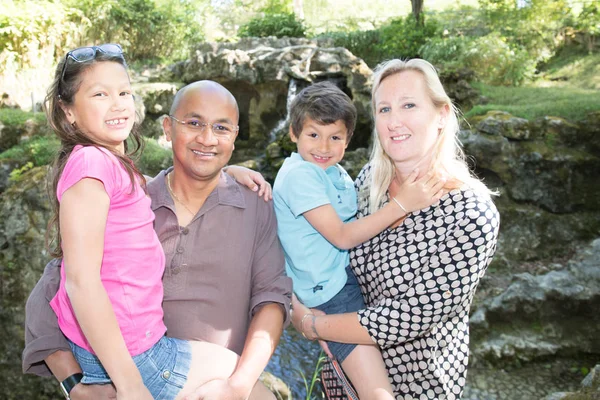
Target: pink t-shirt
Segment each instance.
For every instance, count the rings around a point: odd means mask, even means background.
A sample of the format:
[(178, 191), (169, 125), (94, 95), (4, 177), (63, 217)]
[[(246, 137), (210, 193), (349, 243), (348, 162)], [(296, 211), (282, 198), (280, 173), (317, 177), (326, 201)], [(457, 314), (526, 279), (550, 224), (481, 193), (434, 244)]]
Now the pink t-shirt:
[[(132, 356), (137, 355), (149, 349), (164, 335), (166, 328), (163, 322), (162, 302), (163, 298), (163, 288), (161, 279), (164, 271), (165, 259), (163, 249), (153, 228), (154, 214), (151, 209), (151, 201), (137, 182), (135, 191), (131, 194), (131, 182), (127, 172), (116, 157), (107, 150), (102, 148), (76, 146), (66, 164), (57, 186), (57, 197), (60, 202), (65, 191), (84, 178), (92, 178), (101, 181), (110, 199), (104, 242), (104, 251), (100, 274), (128, 349)], [(69, 339), (81, 347), (93, 352), (78, 324), (65, 289), (65, 270), (61, 267), (61, 279), (59, 291), (50, 304), (57, 315), (60, 328)], [(87, 311), (93, 313), (93, 309)]]

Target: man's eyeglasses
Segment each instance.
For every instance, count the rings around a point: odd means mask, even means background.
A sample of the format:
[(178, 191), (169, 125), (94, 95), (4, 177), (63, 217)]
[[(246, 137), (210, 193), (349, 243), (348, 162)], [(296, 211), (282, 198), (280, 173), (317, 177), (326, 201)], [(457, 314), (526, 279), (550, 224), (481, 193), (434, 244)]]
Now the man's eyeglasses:
[(193, 118), (182, 120), (178, 119), (172, 115), (169, 115), (170, 118), (183, 125), (185, 130), (189, 132), (194, 132), (203, 133), (208, 126), (210, 126), (214, 135), (218, 138), (222, 138), (227, 139), (231, 138), (239, 129), (239, 127), (228, 123), (209, 123), (203, 122), (197, 119)]
[(61, 83), (64, 79), (64, 77), (68, 60), (71, 59), (76, 62), (84, 62), (92, 60), (96, 57), (97, 52), (101, 52), (109, 55), (116, 56), (123, 58), (123, 52), (121, 46), (118, 44), (104, 44), (97, 46), (81, 47), (70, 51), (66, 54), (61, 76)]

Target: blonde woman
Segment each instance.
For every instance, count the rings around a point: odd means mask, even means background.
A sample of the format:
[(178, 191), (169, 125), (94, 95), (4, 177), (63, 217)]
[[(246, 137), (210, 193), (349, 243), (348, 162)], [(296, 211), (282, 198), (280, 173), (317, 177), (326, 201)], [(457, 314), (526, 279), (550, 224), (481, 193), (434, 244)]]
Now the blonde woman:
[(476, 288), (495, 252), (500, 217), (491, 199), (492, 192), (469, 171), (457, 139), (458, 127), (457, 111), (446, 93), (433, 66), (425, 60), (414, 59), (409, 61), (392, 60), (380, 65), (375, 72), (372, 93), (372, 103), (375, 125), (371, 160), (363, 169), (355, 182), (359, 195), (358, 218), (368, 215), (384, 206), (415, 168), (421, 176), (431, 171), (447, 178), (447, 193), (438, 201), (421, 210), (412, 213), (389, 228), (351, 251), (351, 265), (360, 285), (367, 307), (355, 313), (304, 316), (313, 312), (295, 300), (293, 322), (308, 338), (359, 344), (377, 343), (381, 350), (397, 399), (460, 399), (465, 384), (469, 350), (469, 311)]

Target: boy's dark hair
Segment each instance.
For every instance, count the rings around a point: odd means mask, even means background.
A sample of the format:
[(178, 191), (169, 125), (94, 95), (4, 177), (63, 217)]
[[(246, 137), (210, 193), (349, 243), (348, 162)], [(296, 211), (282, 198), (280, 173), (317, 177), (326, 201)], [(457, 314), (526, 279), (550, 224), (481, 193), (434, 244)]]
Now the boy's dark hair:
[(347, 142), (349, 142), (354, 132), (357, 116), (356, 108), (349, 97), (343, 91), (333, 84), (327, 81), (323, 81), (307, 87), (300, 92), (294, 99), (290, 108), (290, 117), (291, 129), (294, 136), (299, 137), (305, 121), (307, 117), (321, 124), (326, 125), (342, 120), (347, 130)]

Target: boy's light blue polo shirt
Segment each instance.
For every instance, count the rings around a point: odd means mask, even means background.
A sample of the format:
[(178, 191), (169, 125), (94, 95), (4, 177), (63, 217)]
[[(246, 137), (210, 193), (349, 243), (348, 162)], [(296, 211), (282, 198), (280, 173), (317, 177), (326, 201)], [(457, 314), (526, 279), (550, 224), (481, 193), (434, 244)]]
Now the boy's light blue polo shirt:
[(330, 203), (344, 223), (354, 220), (357, 212), (357, 198), (353, 181), (341, 166), (335, 165), (325, 170), (311, 163), (304, 161), (299, 154), (293, 153), (283, 164), (276, 177), (273, 191), (274, 205), (278, 223), (278, 235), (284, 249), (286, 262), (286, 273), (293, 279), (294, 291), (300, 300), (309, 308), (325, 303), (337, 294), (345, 285), (347, 278), (345, 269), (349, 262), (349, 252), (337, 248), (324, 238), (303, 216), (305, 212)]

